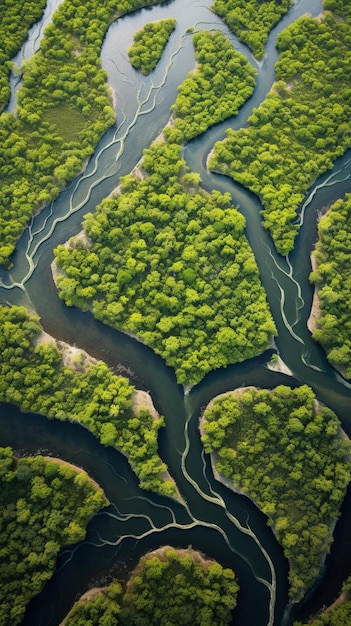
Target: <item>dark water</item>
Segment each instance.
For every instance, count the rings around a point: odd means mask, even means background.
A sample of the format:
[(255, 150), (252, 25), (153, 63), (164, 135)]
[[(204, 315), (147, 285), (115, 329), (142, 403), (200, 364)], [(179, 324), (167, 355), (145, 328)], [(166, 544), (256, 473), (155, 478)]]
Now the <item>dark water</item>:
[[(276, 346), (280, 355), (293, 373), (293, 377), (267, 370), (272, 350), (254, 359), (211, 373), (186, 396), (176, 381), (173, 371), (151, 350), (125, 335), (96, 322), (90, 314), (66, 308), (57, 296), (50, 270), (54, 247), (80, 230), (83, 215), (114, 189), (121, 175), (129, 172), (141, 157), (142, 151), (158, 134), (166, 123), (180, 83), (194, 66), (191, 38), (186, 32), (189, 27), (228, 29), (209, 11), (210, 1), (175, 0), (122, 19), (110, 27), (102, 51), (102, 61), (117, 99), (117, 125), (104, 136), (82, 175), (47, 209), (38, 217), (20, 241), (11, 274), (2, 273), (1, 301), (28, 305), (39, 313), (45, 330), (56, 337), (81, 347), (130, 379), (137, 387), (149, 391), (156, 407), (165, 418), (166, 426), (160, 434), (160, 453), (176, 480), (185, 502), (181, 504), (142, 491), (125, 458), (115, 450), (102, 447), (89, 432), (76, 424), (55, 422), (38, 415), (23, 415), (14, 406), (0, 405), (0, 443), (28, 453), (46, 451), (83, 467), (102, 485), (112, 505), (90, 521), (86, 541), (62, 552), (55, 575), (30, 605), (22, 624), (52, 626), (60, 623), (75, 599), (92, 584), (104, 582), (114, 576), (125, 578), (141, 554), (166, 543), (176, 546), (191, 545), (237, 571), (241, 588), (234, 624), (241, 626), (281, 625), (287, 600), (287, 564), (265, 518), (247, 498), (234, 494), (214, 480), (208, 460), (203, 453), (198, 430), (198, 418), (206, 404), (216, 395), (245, 384), (271, 388), (279, 384), (309, 384), (321, 400), (336, 411), (346, 431), (351, 435), (351, 390), (327, 363), (323, 352), (312, 340), (306, 326), (313, 294), (308, 279), (310, 268), (309, 254), (316, 241), (316, 214), (351, 188), (347, 176), (351, 171), (348, 154), (336, 163), (331, 177), (324, 175), (311, 190), (296, 248), (289, 259), (278, 258), (268, 235), (262, 228), (258, 200), (246, 190), (224, 177), (206, 173), (206, 158), (215, 141), (224, 137), (226, 128), (244, 126), (251, 109), (263, 100), (274, 79), (275, 35), (287, 24), (308, 11), (317, 16), (321, 8), (320, 0), (298, 2), (271, 35), (253, 96), (236, 119), (220, 124), (186, 147), (184, 155), (192, 170), (200, 172), (205, 188), (229, 191), (247, 220), (247, 235), (256, 257), (278, 331)], [(171, 38), (163, 60), (151, 77), (143, 78), (130, 68), (126, 54), (134, 32), (146, 22), (168, 16), (177, 17), (177, 28)], [(348, 521), (351, 514), (351, 497), (349, 493), (344, 503), (331, 556), (328, 560), (323, 583), (306, 607), (307, 612), (334, 599), (351, 559), (351, 547), (348, 535)], [(249, 52), (231, 36), (234, 46), (239, 49), (255, 64)]]

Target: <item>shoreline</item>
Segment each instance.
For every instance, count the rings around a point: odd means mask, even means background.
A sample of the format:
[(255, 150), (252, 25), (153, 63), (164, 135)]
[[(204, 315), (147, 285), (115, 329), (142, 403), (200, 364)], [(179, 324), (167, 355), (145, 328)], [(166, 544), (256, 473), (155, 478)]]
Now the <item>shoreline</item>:
[[(318, 289), (315, 285), (313, 296), (311, 309), (310, 314), (307, 321), (307, 327), (313, 336), (313, 334), (317, 328), (318, 322), (321, 316), (320, 305), (318, 294)], [(312, 251), (310, 256), (312, 271), (316, 271), (317, 263), (315, 258), (314, 251)]]

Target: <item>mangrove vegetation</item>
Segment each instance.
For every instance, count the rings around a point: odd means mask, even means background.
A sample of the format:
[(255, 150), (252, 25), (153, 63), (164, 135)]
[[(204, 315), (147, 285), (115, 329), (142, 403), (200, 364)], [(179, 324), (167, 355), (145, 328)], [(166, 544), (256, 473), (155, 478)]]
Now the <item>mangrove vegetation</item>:
[(232, 479), (234, 488), (247, 494), (267, 516), (290, 564), (289, 578), (291, 595), (294, 600), (301, 599), (305, 591), (313, 585), (319, 573), (326, 554), (331, 546), (333, 528), (351, 476), (351, 467), (348, 459), (351, 449), (350, 442), (342, 436), (339, 421), (333, 412), (316, 401), (313, 391), (306, 385), (294, 389), (281, 385), (272, 390), (244, 388), (215, 399), (204, 412), (202, 428), (202, 439), (206, 452), (214, 453), (214, 464), (219, 473)]
[(313, 333), (313, 338), (321, 344), (325, 350), (330, 363), (342, 372), (346, 378), (351, 379), (351, 278), (349, 269), (351, 250), (351, 194), (347, 194), (345, 199), (340, 199), (331, 206), (326, 214), (320, 221), (318, 227), (319, 238), (313, 254), (316, 266), (314, 271), (310, 275), (310, 279), (316, 286), (320, 313), (317, 319), (317, 326)]
[(0, 623), (9, 626), (14, 626), (21, 622), (29, 600), (38, 593), (55, 571), (57, 554), (63, 545), (75, 543), (84, 539), (88, 520), (100, 509), (109, 503), (101, 489), (91, 481), (84, 472), (67, 464), (46, 459), (41, 456), (19, 458), (14, 455), (12, 448), (0, 448), (0, 483), (1, 497), (0, 520), (0, 553), (1, 557), (0, 580)]
[(236, 605), (239, 587), (232, 570), (221, 566), (217, 562), (207, 559), (192, 549), (178, 550), (166, 546), (142, 557), (132, 574), (123, 593), (120, 584), (115, 582), (104, 589), (94, 598), (80, 601), (76, 603), (64, 621), (64, 626), (82, 626), (88, 624), (92, 626), (118, 624), (126, 626), (180, 626), (226, 626), (231, 623), (232, 611)]
[(134, 68), (141, 71), (142, 74), (147, 75), (156, 67), (161, 57), (167, 43), (176, 26), (176, 19), (169, 18), (154, 22), (149, 22), (140, 30), (135, 33), (132, 46), (128, 49), (128, 55), (131, 63)]
[(167, 468), (158, 455), (157, 437), (159, 428), (163, 425), (163, 419), (154, 417), (144, 404), (133, 411), (133, 398), (134, 388), (127, 379), (113, 374), (104, 362), (92, 364), (80, 371), (78, 354), (78, 371), (63, 364), (62, 356), (53, 341), (39, 341), (42, 333), (37, 315), (29, 315), (24, 307), (15, 307), (0, 306), (0, 401), (12, 403), (20, 407), (24, 412), (37, 412), (52, 418), (63, 420), (74, 420), (88, 428), (104, 445), (118, 448), (128, 457), (133, 469), (139, 478), (141, 487), (159, 492), (165, 495), (176, 495), (176, 488), (172, 479), (165, 480), (164, 475)]
[(233, 33), (244, 43), (249, 47), (257, 59), (262, 58), (269, 33), (293, 4), (292, 0), (215, 0), (212, 8), (227, 24)]
[(262, 211), (264, 227), (270, 231), (278, 252), (286, 256), (292, 249), (299, 226), (296, 213), (308, 189), (319, 175), (331, 168), (335, 159), (343, 154), (351, 145), (351, 88), (351, 21), (350, 10), (345, 3), (328, 2), (324, 6), (334, 8), (337, 12), (325, 11), (321, 18), (301, 17), (278, 36), (276, 43), (280, 56), (275, 68), (277, 81), (263, 103), (250, 114), (248, 127), (237, 130), (229, 129), (226, 140), (217, 143), (208, 164), (211, 169), (228, 175), (258, 195), (264, 207)]

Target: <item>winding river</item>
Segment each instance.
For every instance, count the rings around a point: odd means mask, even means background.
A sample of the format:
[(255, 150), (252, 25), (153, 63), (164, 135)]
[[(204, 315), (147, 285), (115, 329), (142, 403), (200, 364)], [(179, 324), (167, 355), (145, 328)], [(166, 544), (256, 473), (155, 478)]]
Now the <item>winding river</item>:
[[(206, 159), (215, 141), (224, 137), (227, 127), (239, 128), (244, 125), (252, 109), (264, 99), (274, 80), (274, 66), (277, 56), (274, 44), (277, 33), (305, 12), (318, 15), (321, 10), (322, 0), (299, 0), (270, 35), (263, 64), (257, 65), (248, 50), (229, 33), (227, 28), (210, 10), (211, 0), (174, 0), (152, 8), (139, 11), (112, 24), (107, 34), (102, 51), (102, 63), (108, 74), (115, 101), (117, 124), (105, 134), (82, 174), (65, 189), (54, 203), (34, 218), (20, 240), (11, 272), (0, 272), (0, 297), (2, 303), (23, 304), (39, 313), (45, 330), (57, 338), (77, 345), (108, 364), (116, 372), (127, 376), (138, 387), (149, 391), (156, 407), (165, 418), (166, 426), (160, 434), (160, 452), (177, 482), (184, 499), (183, 505), (141, 490), (126, 460), (115, 450), (101, 446), (89, 432), (75, 424), (55, 422), (38, 415), (24, 415), (13, 405), (0, 405), (0, 444), (31, 452), (44, 451), (82, 466), (101, 484), (112, 504), (91, 520), (86, 541), (60, 554), (57, 572), (28, 608), (23, 625), (54, 626), (59, 624), (76, 598), (92, 583), (101, 583), (112, 575), (126, 577), (140, 555), (165, 543), (199, 549), (237, 572), (241, 589), (235, 622), (236, 626), (278, 626), (291, 624), (294, 611), (287, 609), (287, 563), (263, 515), (247, 498), (234, 494), (214, 479), (208, 459), (203, 452), (198, 431), (198, 418), (205, 405), (216, 395), (245, 384), (271, 388), (279, 384), (309, 384), (320, 399), (337, 413), (346, 432), (351, 435), (351, 387), (328, 365), (323, 352), (312, 340), (306, 324), (310, 312), (313, 293), (308, 281), (311, 251), (316, 238), (317, 214), (351, 188), (351, 156), (347, 154), (336, 162), (333, 171), (321, 177), (309, 191), (301, 211), (301, 228), (294, 251), (287, 259), (277, 255), (267, 232), (262, 229), (258, 199), (242, 187), (223, 177), (206, 172)], [(83, 216), (116, 187), (120, 176), (129, 172), (141, 157), (143, 151), (159, 133), (167, 122), (179, 85), (195, 64), (190, 33), (186, 32), (193, 26), (196, 30), (218, 28), (228, 35), (233, 43), (258, 69), (257, 88), (237, 117), (211, 129), (202, 137), (186, 145), (184, 155), (191, 169), (200, 173), (205, 187), (230, 192), (234, 202), (246, 218), (248, 238), (253, 249), (278, 331), (276, 350), (293, 373), (293, 377), (271, 371), (266, 367), (273, 350), (248, 361), (211, 373), (186, 396), (177, 384), (173, 371), (151, 350), (127, 336), (99, 323), (89, 314), (65, 307), (58, 297), (49, 271), (54, 248), (80, 230)], [(176, 17), (177, 24), (162, 61), (150, 77), (143, 77), (131, 68), (126, 53), (134, 32), (147, 22), (165, 17)], [(347, 495), (335, 534), (335, 541), (326, 565), (323, 581), (302, 609), (301, 616), (334, 599), (351, 559), (351, 548), (346, 540), (351, 512), (351, 494)], [(40, 39), (43, 27), (60, 1), (52, 0), (41, 23), (31, 30), (30, 37), (18, 58), (27, 58)], [(16, 80), (12, 79), (13, 95), (8, 110), (15, 106)]]

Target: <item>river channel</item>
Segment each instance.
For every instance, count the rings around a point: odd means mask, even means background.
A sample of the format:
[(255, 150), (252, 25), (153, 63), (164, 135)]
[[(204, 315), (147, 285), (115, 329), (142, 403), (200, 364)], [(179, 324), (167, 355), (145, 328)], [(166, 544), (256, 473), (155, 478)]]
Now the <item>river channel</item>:
[[(312, 340), (307, 325), (313, 293), (307, 278), (311, 270), (310, 254), (317, 236), (317, 215), (351, 188), (351, 154), (347, 154), (309, 190), (301, 210), (301, 227), (294, 251), (287, 259), (276, 254), (268, 233), (262, 229), (259, 202), (253, 194), (226, 178), (206, 171), (206, 159), (215, 142), (225, 136), (226, 129), (243, 127), (251, 111), (264, 99), (274, 80), (275, 42), (276, 34), (304, 13), (320, 14), (322, 0), (299, 0), (270, 35), (263, 62), (258, 65), (249, 53), (210, 10), (211, 0), (173, 0), (136, 12), (111, 24), (100, 54), (114, 95), (117, 123), (105, 134), (82, 174), (69, 185), (52, 204), (34, 218), (20, 240), (11, 272), (0, 272), (0, 302), (25, 305), (40, 315), (44, 329), (55, 337), (74, 344), (107, 363), (115, 371), (128, 377), (138, 388), (148, 390), (158, 411), (165, 417), (166, 426), (160, 434), (160, 452), (182, 492), (184, 505), (139, 489), (138, 482), (124, 457), (114, 449), (102, 447), (88, 431), (75, 424), (50, 421), (40, 415), (22, 414), (15, 406), (0, 404), (0, 443), (31, 454), (41, 450), (82, 466), (103, 487), (112, 505), (91, 519), (86, 541), (60, 553), (56, 574), (29, 606), (22, 626), (58, 626), (75, 600), (91, 583), (101, 583), (115, 575), (125, 578), (141, 554), (162, 545), (192, 546), (237, 571), (240, 587), (239, 603), (235, 613), (235, 626), (289, 626), (294, 612), (287, 610), (287, 563), (262, 513), (245, 497), (234, 494), (214, 479), (207, 456), (203, 452), (198, 431), (198, 420), (203, 408), (215, 395), (245, 385), (272, 388), (279, 384), (309, 384), (319, 399), (336, 412), (346, 432), (351, 436), (351, 388), (327, 362), (324, 353)], [(256, 91), (237, 117), (218, 125), (185, 147), (184, 155), (191, 170), (199, 172), (206, 188), (230, 192), (234, 203), (246, 218), (247, 236), (255, 255), (277, 329), (276, 350), (293, 373), (292, 377), (267, 369), (272, 350), (247, 361), (211, 373), (187, 395), (163, 360), (139, 342), (94, 320), (91, 314), (67, 308), (57, 296), (50, 269), (54, 248), (81, 229), (82, 218), (117, 186), (120, 176), (130, 172), (168, 120), (178, 87), (195, 64), (190, 29), (221, 29), (258, 70)], [(150, 77), (143, 77), (131, 68), (126, 54), (134, 32), (147, 22), (174, 16), (178, 23), (159, 65)], [(335, 543), (327, 560), (322, 587), (317, 587), (304, 611), (314, 610), (334, 599), (351, 559), (347, 522), (351, 515), (351, 494), (347, 495), (335, 533)], [(38, 40), (43, 28), (39, 24), (29, 37)], [(15, 104), (15, 76), (10, 110)], [(52, 12), (58, 4), (58, 0), (48, 3)], [(47, 24), (50, 18), (48, 10), (43, 18)]]

